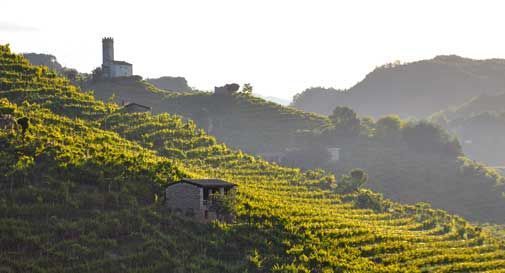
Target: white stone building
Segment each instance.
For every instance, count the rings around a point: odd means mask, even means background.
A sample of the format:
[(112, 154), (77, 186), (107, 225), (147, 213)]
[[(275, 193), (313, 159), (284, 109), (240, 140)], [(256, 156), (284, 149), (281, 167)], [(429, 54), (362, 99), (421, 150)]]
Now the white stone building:
[(105, 78), (128, 77), (132, 76), (133, 74), (132, 68), (132, 64), (122, 61), (118, 61), (114, 60), (114, 51), (113, 38), (107, 37), (102, 39), (103, 56), (102, 69), (103, 75)]

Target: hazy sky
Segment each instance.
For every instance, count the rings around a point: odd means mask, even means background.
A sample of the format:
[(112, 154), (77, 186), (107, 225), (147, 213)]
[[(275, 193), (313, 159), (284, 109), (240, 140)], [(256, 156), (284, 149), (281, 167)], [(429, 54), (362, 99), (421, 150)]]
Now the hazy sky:
[(0, 32), (0, 44), (9, 43), (15, 52), (53, 53), (63, 65), (87, 72), (101, 64), (101, 37), (112, 36), (115, 40), (115, 58), (133, 63), (134, 73), (147, 77), (156, 77), (165, 75), (186, 77), (191, 85), (205, 91), (227, 82), (251, 83), (258, 94), (288, 98), (310, 86), (330, 86), (347, 89), (361, 79), (376, 66), (397, 60), (408, 61), (430, 58), (440, 54), (456, 54), (473, 58), (505, 58), (505, 1), (444, 1), (440, 0), (406, 1), (372, 1), (319, 1), (241, 0), (127, 1), (81, 0), (77, 1), (35, 0), (8, 0), (1, 3)]

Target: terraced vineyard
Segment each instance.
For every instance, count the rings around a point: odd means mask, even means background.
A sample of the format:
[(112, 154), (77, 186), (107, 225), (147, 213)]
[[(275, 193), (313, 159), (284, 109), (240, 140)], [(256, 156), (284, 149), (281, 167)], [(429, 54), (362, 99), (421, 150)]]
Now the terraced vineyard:
[[(194, 141), (185, 143), (184, 147), (176, 145), (171, 147), (184, 151), (186, 146), (191, 148), (182, 157), (185, 165), (190, 169), (203, 170), (198, 172), (198, 176), (215, 177), (223, 177), (241, 185), (240, 189), (248, 209), (241, 208), (241, 217), (246, 219), (256, 215), (258, 223), (266, 215), (275, 215), (285, 226), (283, 227), (298, 238), (297, 242), (288, 244), (286, 252), (293, 256), (293, 264), (284, 266), (281, 271), (295, 268), (328, 264), (328, 268), (361, 272), (397, 272), (410, 271), (443, 272), (465, 272), (505, 266), (505, 260), (501, 262), (495, 261), (505, 258), (505, 249), (499, 242), (489, 238), (485, 233), (459, 218), (451, 216), (442, 211), (429, 209), (424, 203), (414, 206), (404, 206), (384, 200), (369, 191), (363, 191), (357, 194), (341, 196), (322, 189), (331, 178), (325, 177), (320, 173), (310, 179), (310, 173), (304, 176), (296, 170), (283, 168), (223, 149), (219, 144), (203, 147), (199, 145), (200, 141), (196, 137)], [(114, 115), (108, 120), (111, 128), (126, 137), (159, 151), (166, 150), (168, 145), (174, 145), (169, 141), (162, 143), (159, 139), (150, 137), (164, 132), (162, 139), (176, 139), (181, 137), (180, 131), (166, 128), (164, 120), (160, 122), (159, 117), (142, 114)], [(362, 199), (377, 198), (381, 204), (380, 211), (359, 208), (367, 205)], [(143, 132), (142, 137), (135, 137), (133, 133)], [(218, 157), (214, 154), (216, 150), (222, 150)], [(478, 262), (466, 262), (467, 258)]]
[[(15, 130), (0, 130), (0, 187), (0, 269), (9, 272), (288, 272), (505, 272), (505, 243), (460, 218), (422, 204), (407, 206), (385, 200), (378, 194), (365, 190), (343, 195), (334, 193), (335, 180), (330, 174), (315, 170), (306, 172), (269, 163), (252, 156), (230, 149), (179, 117), (166, 114), (154, 115), (146, 113), (126, 114), (114, 111), (116, 106), (98, 102), (47, 71), (34, 68), (21, 58), (10, 53), (7, 47), (0, 47), (0, 113), (9, 113), (17, 118), (25, 116), (32, 122), (25, 138)], [(184, 177), (219, 177), (239, 184), (239, 203), (236, 208), (237, 221), (231, 224), (221, 223), (199, 224), (166, 212), (158, 198), (162, 184)]]

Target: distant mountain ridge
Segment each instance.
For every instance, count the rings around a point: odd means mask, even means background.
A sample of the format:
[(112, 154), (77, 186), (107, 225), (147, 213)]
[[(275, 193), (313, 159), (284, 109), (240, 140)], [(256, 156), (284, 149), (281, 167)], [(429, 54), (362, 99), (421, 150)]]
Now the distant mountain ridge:
[(377, 117), (394, 113), (404, 117), (412, 117), (421, 118), (455, 105), (459, 105), (471, 98), (483, 94), (495, 94), (505, 91), (505, 59), (476, 60), (453, 55), (443, 55), (431, 59), (402, 64), (396, 63), (380, 66), (370, 73), (361, 81), (354, 86), (347, 90), (316, 88), (310, 88), (295, 96), (292, 106), (301, 110), (323, 114), (329, 114), (336, 105), (345, 105), (354, 109), (362, 115), (367, 115)]

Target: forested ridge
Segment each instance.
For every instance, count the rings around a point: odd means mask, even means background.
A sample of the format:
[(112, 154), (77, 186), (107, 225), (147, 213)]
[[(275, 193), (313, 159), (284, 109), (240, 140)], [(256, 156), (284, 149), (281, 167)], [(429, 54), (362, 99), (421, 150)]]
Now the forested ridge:
[(345, 90), (317, 87), (309, 88), (295, 96), (292, 103), (293, 107), (306, 111), (328, 115), (337, 106), (347, 106), (352, 108), (362, 115), (378, 118), (385, 115), (396, 114), (404, 118), (425, 118), (436, 112), (444, 110), (451, 106), (457, 106), (474, 97), (483, 94), (497, 94), (503, 92), (505, 67), (505, 60), (499, 59), (476, 60), (453, 55), (442, 55), (435, 58), (407, 63), (396, 62), (383, 65), (376, 68), (364, 77), (365, 78), (350, 88)]
[[(31, 66), (22, 57), (12, 54), (6, 46), (0, 46), (0, 113), (17, 118), (27, 117), (31, 122), (24, 136), (19, 129), (0, 130), (1, 189), (0, 194), (0, 269), (9, 272), (349, 272), (505, 272), (505, 242), (459, 217), (431, 208), (427, 204), (403, 205), (389, 201), (370, 191), (361, 189), (340, 195), (336, 191), (349, 177), (337, 179), (323, 171), (311, 170), (306, 172), (269, 163), (226, 146), (196, 127), (194, 123), (169, 114), (154, 115), (147, 113), (126, 114), (116, 111), (118, 106), (97, 101), (89, 94), (82, 93), (65, 79), (44, 68)], [(182, 177), (219, 177), (238, 184), (237, 222), (202, 224), (172, 215), (164, 209), (160, 197), (161, 186)]]

